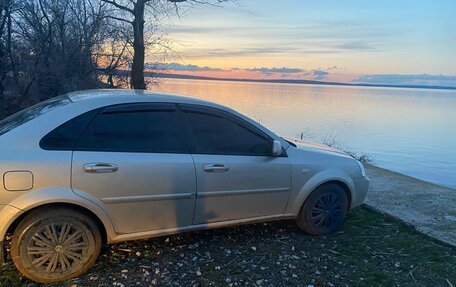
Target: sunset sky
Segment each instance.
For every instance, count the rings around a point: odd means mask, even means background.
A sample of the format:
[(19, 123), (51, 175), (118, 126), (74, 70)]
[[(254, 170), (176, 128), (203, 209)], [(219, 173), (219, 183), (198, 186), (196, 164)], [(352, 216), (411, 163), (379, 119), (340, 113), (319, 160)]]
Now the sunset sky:
[(329, 81), (359, 82), (395, 84), (415, 84), (456, 86), (456, 0), (427, 1), (411, 0), (356, 1), (272, 0), (241, 0), (236, 4), (230, 4), (223, 7), (197, 6), (189, 10), (178, 18), (173, 18), (169, 34), (182, 58), (164, 66), (168, 70), (180, 73), (220, 77), (257, 78), (311, 79)]

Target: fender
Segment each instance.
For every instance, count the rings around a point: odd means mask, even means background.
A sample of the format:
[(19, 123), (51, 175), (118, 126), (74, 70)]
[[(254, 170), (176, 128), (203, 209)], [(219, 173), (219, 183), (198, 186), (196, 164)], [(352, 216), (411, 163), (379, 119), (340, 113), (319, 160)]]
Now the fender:
[(3, 218), (0, 222), (0, 238), (4, 238), (9, 227), (15, 220), (24, 213), (34, 208), (48, 204), (59, 203), (76, 205), (86, 209), (95, 214), (102, 223), (106, 231), (108, 244), (112, 238), (116, 236), (112, 221), (101, 205), (97, 204), (96, 201), (86, 199), (74, 193), (71, 188), (59, 187), (53, 187), (51, 188), (40, 189), (25, 194), (17, 198), (11, 202), (0, 213), (0, 218)]
[(319, 186), (327, 182), (334, 181), (338, 181), (344, 183), (348, 188), (350, 192), (352, 201), (353, 204), (354, 196), (355, 186), (353, 181), (349, 175), (345, 172), (341, 170), (337, 169), (327, 169), (317, 173), (310, 178), (301, 188), (293, 201), (293, 204), (290, 208), (289, 213), (293, 214), (298, 215), (302, 206), (309, 195), (313, 191)]

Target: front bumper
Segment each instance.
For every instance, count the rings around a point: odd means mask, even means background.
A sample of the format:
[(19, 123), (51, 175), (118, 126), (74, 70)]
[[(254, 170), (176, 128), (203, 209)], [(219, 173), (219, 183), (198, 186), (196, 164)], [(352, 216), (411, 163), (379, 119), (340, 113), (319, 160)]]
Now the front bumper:
[(363, 204), (369, 188), (369, 179), (366, 175), (366, 177), (361, 177), (354, 180), (355, 187), (355, 191), (354, 195), (352, 199), (352, 203), (351, 208), (354, 208), (362, 204)]

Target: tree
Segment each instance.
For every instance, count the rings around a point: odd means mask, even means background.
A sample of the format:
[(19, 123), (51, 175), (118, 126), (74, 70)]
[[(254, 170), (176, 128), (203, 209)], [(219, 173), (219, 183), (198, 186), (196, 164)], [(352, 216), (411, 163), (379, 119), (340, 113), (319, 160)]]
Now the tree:
[(0, 118), (2, 118), (6, 115), (5, 94), (5, 81), (7, 80), (7, 76), (10, 70), (10, 59), (12, 48), (11, 50), (12, 32), (12, 15), (15, 9), (15, 3), (11, 0), (0, 0)]
[[(104, 45), (109, 24), (114, 21), (105, 15), (107, 4), (97, 0), (0, 0), (0, 118), (39, 101), (64, 93), (82, 89), (94, 88), (104, 86), (100, 80), (100, 69), (96, 60), (98, 55), (104, 53)], [(115, 63), (109, 67), (113, 70)]]
[(193, 4), (216, 4), (231, 1), (229, 0), (210, 0), (206, 1), (202, 0), (100, 0), (111, 5), (115, 8), (116, 14), (109, 16), (110, 18), (130, 25), (133, 32), (133, 39), (132, 43), (133, 53), (133, 59), (131, 67), (131, 79), (130, 84), (133, 89), (146, 89), (146, 83), (144, 75), (145, 59), (145, 40), (144, 35), (145, 19), (146, 15), (150, 16), (155, 20), (159, 21), (161, 16), (169, 16), (174, 13), (178, 13), (178, 3), (186, 2)]

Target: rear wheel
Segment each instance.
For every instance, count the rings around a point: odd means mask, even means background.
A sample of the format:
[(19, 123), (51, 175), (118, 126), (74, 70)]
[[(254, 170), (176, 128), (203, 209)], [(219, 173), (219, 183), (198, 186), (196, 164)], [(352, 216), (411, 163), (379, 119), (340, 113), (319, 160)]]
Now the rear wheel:
[(79, 276), (84, 273), (93, 266), (99, 254), (101, 246), (101, 236), (98, 228), (91, 218), (86, 215), (70, 209), (60, 208), (55, 209), (46, 209), (33, 211), (22, 220), (16, 229), (12, 238), (11, 247), (11, 253), (12, 259), (18, 270), (25, 276), (32, 280), (42, 283), (52, 283), (67, 280)]
[(302, 207), (299, 215), (296, 221), (298, 227), (307, 233), (314, 235), (322, 235), (331, 233), (337, 230), (343, 225), (348, 209), (348, 200), (347, 195), (344, 189), (338, 185), (333, 183), (329, 183), (319, 187), (312, 192), (306, 200)]

